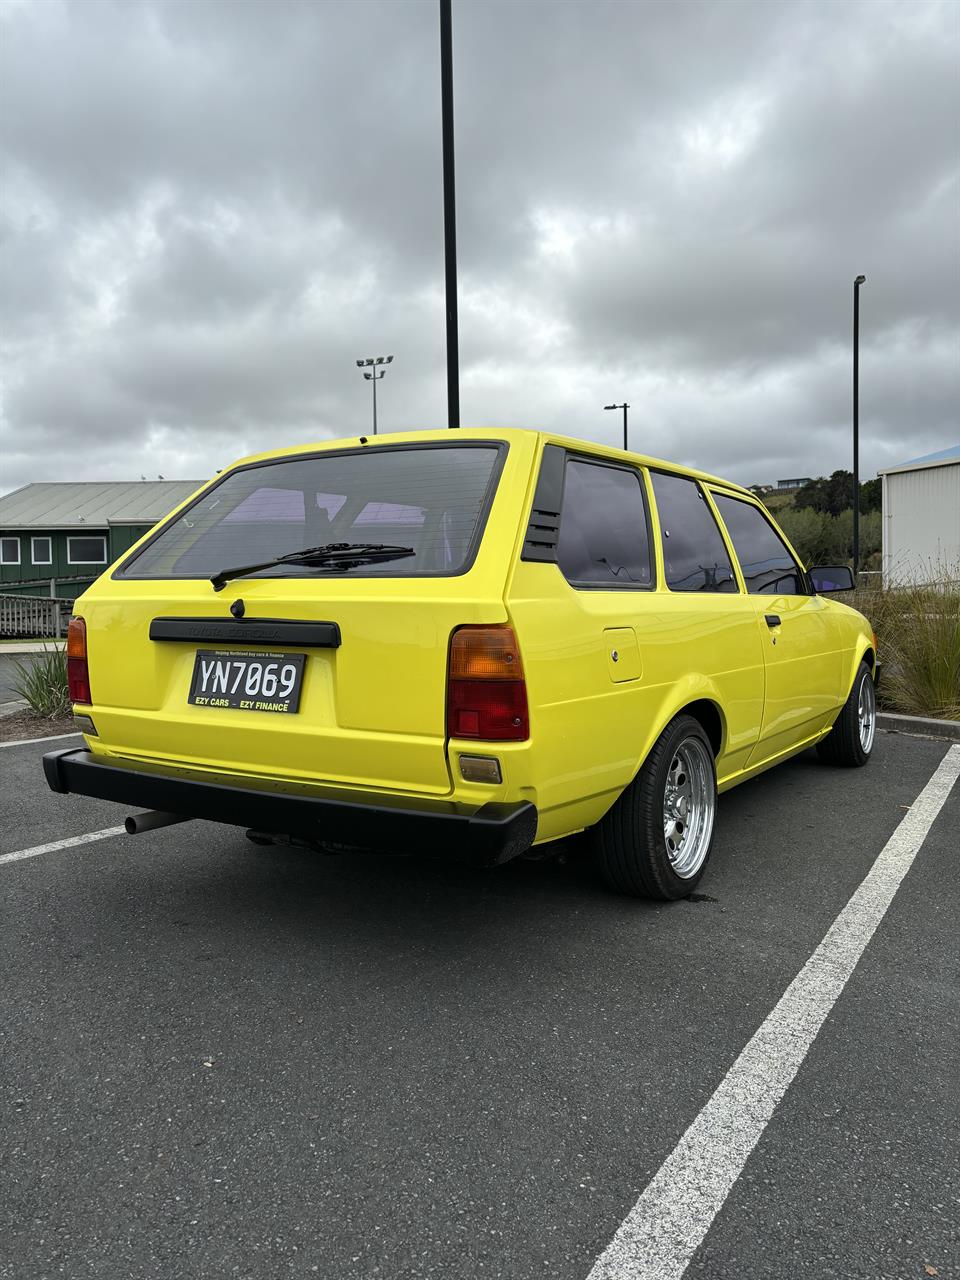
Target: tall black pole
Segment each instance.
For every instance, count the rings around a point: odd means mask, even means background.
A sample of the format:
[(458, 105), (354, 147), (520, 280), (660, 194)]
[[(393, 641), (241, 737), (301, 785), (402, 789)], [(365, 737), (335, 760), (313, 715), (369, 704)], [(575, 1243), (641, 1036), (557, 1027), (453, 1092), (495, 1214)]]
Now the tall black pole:
[(624, 451), (628, 451), (628, 432), (627, 413), (629, 407), (627, 403), (623, 403), (623, 437), (624, 441), (623, 445)]
[(373, 397), (373, 434), (377, 436), (377, 392), (376, 387), (377, 375), (375, 366), (372, 375)]
[(853, 572), (855, 581), (859, 570), (859, 525), (860, 505), (859, 482), (859, 289), (865, 281), (865, 276), (858, 275), (854, 282), (853, 351), (853, 531)]
[(452, 429), (460, 427), (457, 277), (453, 102), (452, 34), (451, 0), (440, 0), (441, 74), (442, 136), (444, 216), (446, 315), (448, 426)]

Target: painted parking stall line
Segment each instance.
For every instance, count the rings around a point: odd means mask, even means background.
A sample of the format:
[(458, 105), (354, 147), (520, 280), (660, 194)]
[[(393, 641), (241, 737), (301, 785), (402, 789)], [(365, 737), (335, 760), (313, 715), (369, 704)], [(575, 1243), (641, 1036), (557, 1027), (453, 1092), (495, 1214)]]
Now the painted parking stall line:
[(591, 1270), (587, 1280), (679, 1280), (708, 1231), (877, 928), (960, 775), (960, 744), (950, 749), (830, 929), (639, 1198)]
[(9, 853), (0, 854), (0, 864), (10, 863), (27, 859), (76, 846), (92, 843), (119, 835), (126, 834), (125, 826), (118, 826), (84, 834)]
[(34, 738), (30, 738), (0, 743), (0, 749), (4, 749), (37, 743), (53, 741), (83, 736), (79, 731), (71, 733), (52, 735)]

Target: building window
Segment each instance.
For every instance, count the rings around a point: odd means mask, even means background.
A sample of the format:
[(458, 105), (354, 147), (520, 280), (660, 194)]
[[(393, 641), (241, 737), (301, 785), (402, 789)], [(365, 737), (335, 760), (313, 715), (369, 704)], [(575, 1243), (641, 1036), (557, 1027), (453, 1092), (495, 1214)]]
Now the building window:
[(31, 537), (31, 561), (33, 565), (52, 565), (52, 541), (50, 537)]
[(103, 565), (107, 563), (106, 552), (106, 538), (102, 536), (67, 537), (67, 558), (70, 565), (94, 564)]
[(20, 565), (20, 539), (17, 537), (5, 537), (0, 539), (0, 564), (7, 565)]

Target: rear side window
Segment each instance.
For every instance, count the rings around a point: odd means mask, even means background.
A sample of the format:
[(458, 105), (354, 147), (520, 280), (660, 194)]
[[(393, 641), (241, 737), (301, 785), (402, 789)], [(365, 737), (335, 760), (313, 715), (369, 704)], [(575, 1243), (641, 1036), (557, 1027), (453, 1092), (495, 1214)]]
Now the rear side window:
[(635, 470), (570, 458), (566, 464), (557, 556), (558, 565), (570, 584), (595, 587), (626, 588), (651, 587), (653, 579), (646, 501), (640, 474)]
[[(335, 571), (352, 577), (454, 575), (465, 571), (475, 555), (506, 446), (465, 444), (452, 446), (369, 447), (340, 454), (321, 454), (248, 467), (229, 473), (124, 565), (118, 576), (141, 578), (208, 577), (224, 569), (262, 562), (306, 548), (338, 543), (374, 543), (414, 548), (414, 556)], [(265, 569), (250, 577), (331, 576), (331, 569), (289, 564)]]
[(752, 594), (801, 595), (808, 594), (802, 573), (789, 550), (759, 509), (749, 503), (714, 492), (713, 496), (728, 531), (740, 564), (748, 591)]
[(739, 592), (728, 553), (715, 519), (698, 484), (692, 480), (660, 472), (652, 472), (652, 481), (661, 529), (666, 583), (673, 591), (694, 592)]

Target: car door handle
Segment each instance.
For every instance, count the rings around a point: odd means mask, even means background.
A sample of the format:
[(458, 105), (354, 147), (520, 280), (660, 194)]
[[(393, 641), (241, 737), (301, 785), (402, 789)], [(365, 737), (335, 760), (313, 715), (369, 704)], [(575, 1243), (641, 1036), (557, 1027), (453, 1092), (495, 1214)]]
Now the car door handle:
[(765, 619), (767, 626), (771, 629), (781, 625), (781, 619), (779, 615), (773, 614), (766, 614)]

